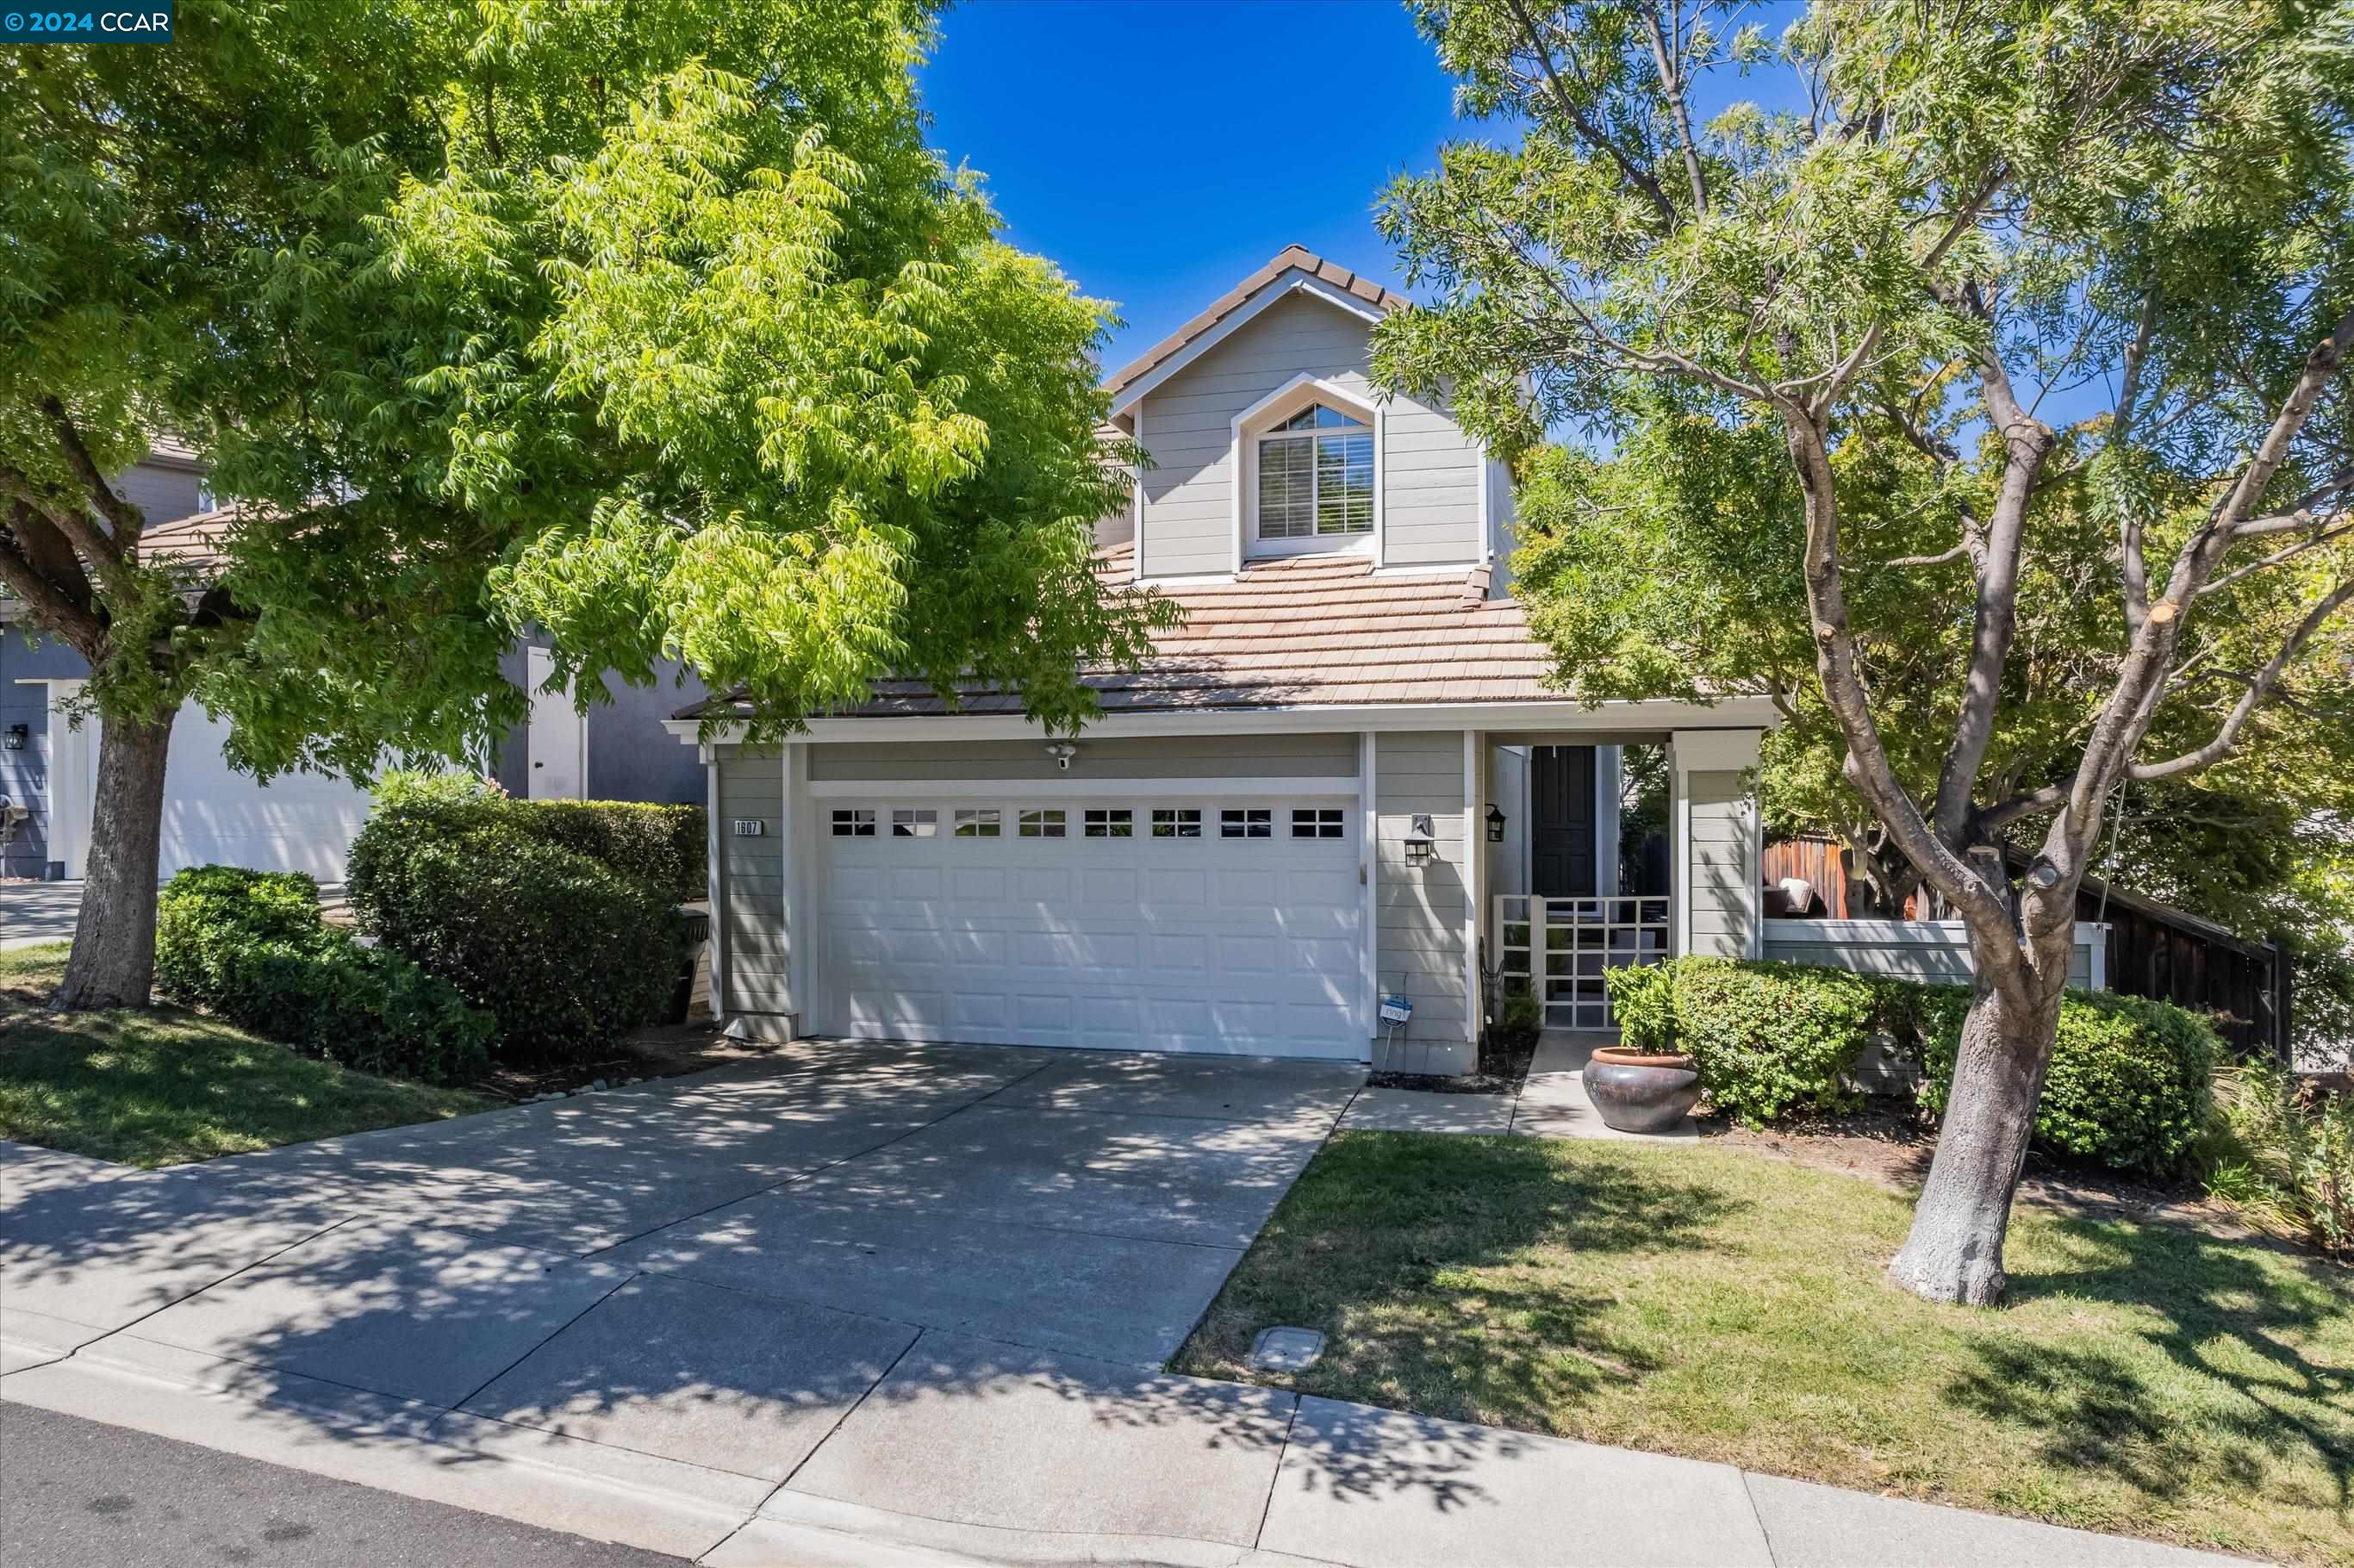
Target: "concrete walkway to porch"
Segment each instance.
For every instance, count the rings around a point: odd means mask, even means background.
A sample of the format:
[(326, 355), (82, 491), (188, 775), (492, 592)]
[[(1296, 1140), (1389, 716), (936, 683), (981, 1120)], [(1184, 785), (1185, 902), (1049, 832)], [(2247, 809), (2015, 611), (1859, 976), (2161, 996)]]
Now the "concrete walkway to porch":
[(1586, 1094), (1583, 1072), (1595, 1048), (1617, 1043), (1616, 1031), (1548, 1030), (1542, 1035), (1530, 1072), (1518, 1095), (1459, 1094), (1391, 1088), (1366, 1088), (1357, 1096), (1341, 1125), (1346, 1128), (1556, 1137), (1670, 1143), (1697, 1141), (1698, 1129), (1689, 1116), (1670, 1132), (1648, 1135), (1619, 1132), (1606, 1126)]

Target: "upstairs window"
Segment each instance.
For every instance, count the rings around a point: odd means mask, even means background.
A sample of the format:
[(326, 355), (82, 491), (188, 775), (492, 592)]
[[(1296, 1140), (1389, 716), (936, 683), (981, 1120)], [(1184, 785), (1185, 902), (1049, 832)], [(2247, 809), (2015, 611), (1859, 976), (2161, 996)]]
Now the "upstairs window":
[(1257, 536), (1262, 540), (1295, 540), (1370, 534), (1373, 525), (1373, 439), (1367, 423), (1320, 403), (1310, 406), (1257, 438)]

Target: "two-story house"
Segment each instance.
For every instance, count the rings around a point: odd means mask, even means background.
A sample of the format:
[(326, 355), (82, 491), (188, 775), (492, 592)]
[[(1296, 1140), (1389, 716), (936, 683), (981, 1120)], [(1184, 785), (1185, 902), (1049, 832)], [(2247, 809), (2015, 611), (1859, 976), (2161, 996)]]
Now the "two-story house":
[[(1606, 1024), (1599, 978), (1606, 963), (1675, 950), (1753, 956), (1762, 942), (1757, 813), (1743, 785), (1771, 710), (1761, 699), (1576, 705), (1543, 682), (1550, 662), (1499, 577), (1512, 543), (1509, 475), (1437, 404), (1376, 394), (1368, 377), (1369, 333), (1402, 299), (1296, 247), (1282, 253), (1109, 381), (1114, 425), (1148, 451), (1129, 512), (1099, 526), (1101, 569), (1173, 596), (1187, 612), (1141, 670), (1097, 674), (1103, 714), (1073, 740), (1044, 736), (1005, 694), (974, 689), (949, 705), (922, 685), (892, 686), (775, 749), (748, 750), (719, 703), (686, 708), (671, 727), (691, 743), (708, 710), (722, 721), (700, 751), (711, 777), (716, 1000), (738, 1032), (1357, 1059), (1406, 1071), (1459, 1072), (1473, 1060), (1486, 994), (1533, 980), (1551, 1024)], [(1666, 746), (1672, 781), (1668, 886), (1659, 897), (1622, 894), (1616, 811), (1620, 747)]]

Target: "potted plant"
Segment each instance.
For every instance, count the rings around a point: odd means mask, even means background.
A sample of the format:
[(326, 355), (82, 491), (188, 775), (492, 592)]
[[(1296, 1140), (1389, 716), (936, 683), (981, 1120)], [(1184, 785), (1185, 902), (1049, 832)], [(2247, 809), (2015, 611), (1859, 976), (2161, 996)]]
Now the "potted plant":
[(1678, 1050), (1672, 966), (1662, 964), (1609, 969), (1603, 976), (1621, 1037), (1619, 1045), (1596, 1049), (1583, 1075), (1585, 1090), (1605, 1124), (1617, 1130), (1637, 1133), (1663, 1132), (1686, 1118), (1701, 1096), (1700, 1078), (1693, 1057)]

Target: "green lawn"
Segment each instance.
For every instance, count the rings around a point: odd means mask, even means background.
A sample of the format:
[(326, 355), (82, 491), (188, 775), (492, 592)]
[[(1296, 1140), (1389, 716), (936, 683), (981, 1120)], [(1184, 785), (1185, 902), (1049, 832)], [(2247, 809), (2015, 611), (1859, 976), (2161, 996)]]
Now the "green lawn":
[[(2354, 1563), (2354, 1274), (2315, 1259), (2168, 1225), (2085, 1222), (2022, 1208), (2011, 1231), (2012, 1302), (1997, 1312), (1935, 1307), (1885, 1287), (1880, 1274), (1906, 1231), (1910, 1201), (1871, 1181), (1734, 1150), (1349, 1131), (1319, 1155), (1244, 1259), (1173, 1368), (1442, 1416), (1710, 1459), (1834, 1484), (2305, 1563)], [(1297, 1376), (1253, 1372), (1245, 1362), (1254, 1332), (1273, 1323), (1313, 1326), (1331, 1336), (1324, 1358)]]
[(42, 1001), (60, 979), (68, 948), (58, 944), (0, 953), (0, 1137), (150, 1168), (376, 1128), (419, 1122), (490, 1108), (495, 1102), (472, 1093), (365, 1075), (298, 1054), (286, 1047), (175, 1007), (72, 1014), (48, 1012)]

